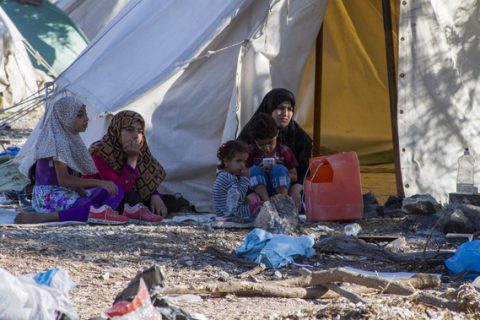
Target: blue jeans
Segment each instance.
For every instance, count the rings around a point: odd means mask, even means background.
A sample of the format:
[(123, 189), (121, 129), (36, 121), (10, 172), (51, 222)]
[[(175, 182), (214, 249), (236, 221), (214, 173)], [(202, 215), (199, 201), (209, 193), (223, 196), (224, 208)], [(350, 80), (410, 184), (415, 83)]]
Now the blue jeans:
[(272, 196), (276, 194), (276, 189), (283, 187), (289, 188), (290, 184), (290, 179), (288, 170), (285, 166), (281, 165), (274, 165), (270, 173), (267, 173), (262, 169), (258, 166), (254, 166), (249, 169), (250, 177), (250, 186), (253, 190), (257, 185), (265, 185), (269, 196)]

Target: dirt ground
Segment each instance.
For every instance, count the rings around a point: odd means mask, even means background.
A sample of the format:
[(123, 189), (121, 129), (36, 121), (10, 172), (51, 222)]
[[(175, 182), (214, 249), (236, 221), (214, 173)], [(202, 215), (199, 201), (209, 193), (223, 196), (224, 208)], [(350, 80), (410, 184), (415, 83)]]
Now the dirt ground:
[[(155, 263), (167, 267), (167, 285), (194, 284), (238, 279), (238, 275), (250, 269), (234, 262), (222, 260), (207, 251), (207, 247), (214, 246), (229, 251), (238, 248), (249, 230), (213, 229), (207, 225), (187, 223), (180, 225), (163, 225), (153, 226), (129, 224), (121, 226), (100, 226), (86, 225), (64, 226), (0, 226), (0, 266), (15, 275), (36, 273), (57, 266), (66, 269), (76, 285), (70, 296), (82, 320), (100, 316), (112, 303), (114, 298), (137, 273)], [(177, 304), (188, 311), (203, 314), (209, 319), (431, 319), (478, 319), (478, 314), (459, 313), (415, 302), (410, 297), (382, 294), (375, 291), (360, 294), (366, 303), (354, 304), (342, 297), (330, 293), (326, 298), (314, 300), (262, 297), (240, 297), (233, 295), (220, 296), (202, 295), (201, 299), (177, 300)], [(407, 270), (393, 263), (386, 263), (362, 257), (317, 253), (313, 257), (296, 260), (313, 271), (342, 266), (350, 266), (371, 271), (398, 272), (402, 271), (435, 273), (448, 275), (443, 264), (427, 268), (412, 267)], [(366, 234), (383, 235), (405, 235), (407, 242), (406, 251), (423, 251), (429, 231), (406, 223), (406, 217), (394, 218), (376, 218), (360, 222)], [(391, 170), (383, 178), (370, 170), (362, 181), (365, 191), (377, 192), (379, 180), (391, 188), (379, 196), (381, 205), (394, 187)], [(258, 282), (291, 278), (299, 275), (300, 267), (292, 265), (278, 270), (266, 270), (255, 277)], [(317, 231), (316, 226), (323, 225), (333, 228), (335, 234), (342, 234), (344, 225), (340, 223), (304, 223), (297, 235), (314, 234), (318, 240), (324, 233)], [(23, 126), (31, 126), (31, 122), (26, 121), (11, 130), (0, 133), (0, 138), (21, 140), (29, 130)], [(446, 245), (440, 235), (436, 234), (428, 247), (453, 249)], [(445, 278), (442, 286), (429, 292), (438, 296), (454, 285)]]
[[(98, 316), (112, 304), (114, 298), (138, 272), (156, 263), (167, 267), (167, 285), (191, 284), (238, 279), (239, 274), (250, 269), (232, 262), (219, 259), (208, 252), (206, 248), (213, 245), (228, 251), (240, 246), (248, 230), (213, 230), (207, 226), (193, 225), (178, 225), (144, 226), (131, 224), (123, 226), (54, 226), (44, 227), (36, 226), (6, 227), (0, 228), (0, 266), (16, 275), (36, 273), (56, 266), (66, 269), (77, 286), (71, 293), (71, 298), (82, 319)], [(343, 298), (330, 295), (329, 299), (310, 300), (262, 297), (212, 296), (202, 296), (201, 301), (181, 301), (177, 303), (187, 311), (201, 313), (209, 319), (426, 319), (462, 319), (475, 317), (413, 302), (408, 297), (380, 294), (373, 291), (362, 296), (368, 303), (356, 305)], [(299, 263), (309, 265), (311, 270), (317, 271), (332, 267), (351, 266), (371, 271), (418, 271), (445, 274), (445, 269), (442, 265), (426, 270), (404, 270), (394, 265), (357, 257), (334, 254), (317, 254), (307, 259), (298, 259)], [(381, 234), (399, 234), (399, 219), (366, 220), (362, 224), (366, 233)], [(289, 266), (277, 271), (267, 270), (255, 277), (259, 282), (299, 276), (299, 267)], [(424, 240), (416, 234), (407, 235), (407, 241), (412, 249), (421, 248)], [(314, 234), (319, 238), (321, 234), (311, 229), (318, 224), (305, 224), (301, 234)], [(337, 233), (342, 233), (343, 224), (327, 223)], [(450, 285), (446, 284), (442, 288), (432, 292), (438, 296)]]

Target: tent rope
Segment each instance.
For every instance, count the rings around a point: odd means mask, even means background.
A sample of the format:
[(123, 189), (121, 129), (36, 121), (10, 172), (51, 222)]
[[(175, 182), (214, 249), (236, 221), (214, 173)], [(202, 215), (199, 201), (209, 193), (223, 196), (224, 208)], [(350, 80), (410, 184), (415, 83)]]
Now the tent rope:
[(22, 38), (22, 42), (24, 43), (25, 47), (30, 54), (34, 57), (38, 65), (45, 67), (52, 76), (56, 77), (58, 76), (51, 66), (41, 55), (38, 51), (34, 49), (28, 41), (24, 38)]
[(25, 115), (33, 111), (42, 105), (48, 97), (52, 95), (51, 92), (55, 82), (46, 83), (44, 88), (39, 90), (35, 93), (23, 99), (19, 102), (6, 109), (3, 109), (2, 112), (13, 109), (19, 109), (2, 118), (0, 124), (0, 129), (7, 128), (11, 124), (20, 119)]
[(246, 39), (242, 41), (216, 50), (208, 50), (206, 54), (195, 57), (191, 59), (180, 62), (176, 64), (176, 66), (181, 68), (193, 62), (204, 59), (209, 58), (213, 55), (217, 54), (224, 51), (234, 47), (241, 46), (242, 46), (246, 44), (251, 41), (248, 39)]

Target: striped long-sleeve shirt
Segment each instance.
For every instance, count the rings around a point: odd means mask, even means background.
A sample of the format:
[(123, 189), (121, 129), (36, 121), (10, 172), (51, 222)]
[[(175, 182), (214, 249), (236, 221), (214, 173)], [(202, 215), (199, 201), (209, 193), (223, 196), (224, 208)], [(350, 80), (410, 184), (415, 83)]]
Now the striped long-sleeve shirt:
[(232, 186), (234, 184), (236, 184), (240, 194), (237, 211), (236, 210), (235, 215), (244, 218), (250, 217), (250, 211), (249, 206), (246, 200), (246, 196), (249, 188), (249, 181), (248, 177), (242, 176), (238, 177), (229, 173), (225, 171), (220, 171), (217, 175), (214, 184), (212, 188), (213, 204), (217, 215), (222, 215), (226, 210), (226, 203), (228, 191)]

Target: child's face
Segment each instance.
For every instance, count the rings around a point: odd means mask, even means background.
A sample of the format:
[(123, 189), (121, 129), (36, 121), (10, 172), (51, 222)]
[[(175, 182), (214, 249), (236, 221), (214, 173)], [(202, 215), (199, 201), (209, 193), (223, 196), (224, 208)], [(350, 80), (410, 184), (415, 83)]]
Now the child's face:
[(122, 128), (120, 140), (123, 147), (133, 142), (138, 144), (141, 145), (143, 144), (143, 140), (144, 130), (142, 126), (139, 122), (133, 122), (132, 124), (127, 127)]
[(246, 168), (246, 164), (248, 157), (248, 153), (237, 153), (230, 159), (225, 159), (224, 161), (225, 171), (237, 176), (242, 175), (243, 172)]
[(283, 129), (283, 128), (287, 127), (291, 120), (293, 115), (293, 108), (290, 102), (289, 101), (285, 101), (280, 104), (272, 111), (271, 115), (275, 121), (279, 129)]
[(85, 105), (84, 107), (83, 105), (77, 114), (77, 116), (75, 117), (73, 129), (76, 131), (74, 132), (85, 132), (88, 126), (88, 123), (89, 119), (87, 115), (86, 109)]
[(254, 140), (254, 141), (257, 146), (264, 155), (268, 157), (272, 157), (276, 148), (277, 144), (277, 135), (273, 138), (264, 139), (260, 139)]

